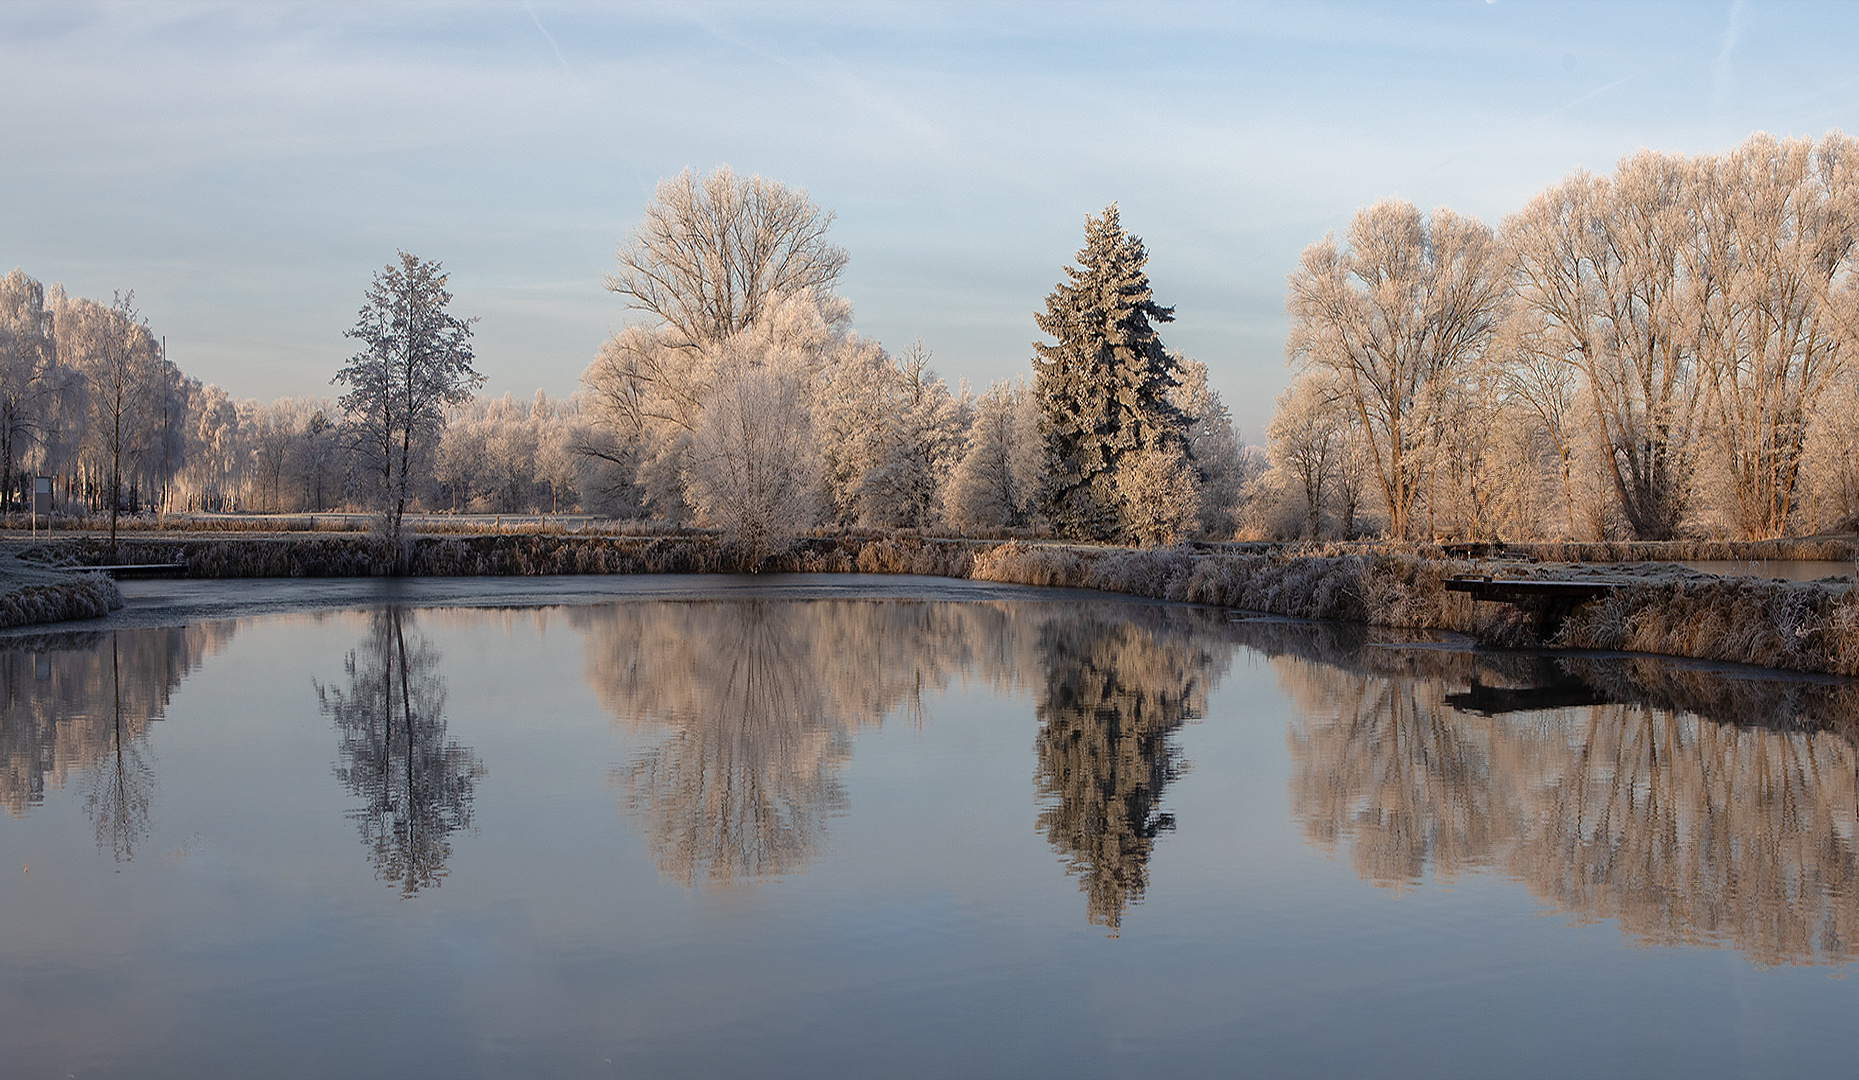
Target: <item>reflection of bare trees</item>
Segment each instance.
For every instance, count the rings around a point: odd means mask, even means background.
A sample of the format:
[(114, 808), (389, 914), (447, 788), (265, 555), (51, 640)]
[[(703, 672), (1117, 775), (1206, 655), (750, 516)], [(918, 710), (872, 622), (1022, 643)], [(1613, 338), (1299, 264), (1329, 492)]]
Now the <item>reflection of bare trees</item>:
[(175, 687), (207, 657), (225, 646), (235, 630), (232, 622), (205, 625), (24, 637), (7, 640), (0, 658), (0, 802), (13, 817), (23, 815), (74, 774), (82, 776), (86, 808), (94, 822), (99, 846), (120, 860), (132, 857), (136, 846), (147, 834), (155, 780), (146, 740), (149, 722), (160, 718)]
[(408, 616), (398, 607), (376, 612), (368, 640), (345, 660), (346, 691), (316, 684), (323, 711), (334, 719), (341, 737), (336, 775), (361, 802), (352, 812), (379, 879), (397, 883), (404, 897), (439, 884), (445, 875), (452, 832), (470, 826), (475, 783), (486, 771), (472, 750), (447, 740), (444, 680), (438, 670), (440, 655), (422, 635), (408, 642)]
[(940, 687), (969, 668), (977, 643), (998, 641), (1008, 615), (998, 606), (887, 602), (754, 601), (622, 604), (571, 613), (585, 634), (587, 680), (613, 716), (664, 734), (660, 741), (615, 774), (663, 874), (691, 885), (789, 873), (811, 860), (824, 842), (827, 820), (846, 803), (836, 772), (849, 756), (852, 731), (877, 722), (900, 705), (917, 711), (922, 689)]
[(117, 635), (112, 634), (110, 653), (112, 684), (109, 700), (100, 704), (111, 713), (106, 730), (107, 743), (103, 757), (89, 770), (89, 789), (84, 803), (92, 818), (99, 848), (110, 851), (118, 862), (133, 858), (135, 845), (147, 836), (154, 786), (154, 773), (146, 757), (145, 725), (133, 724), (138, 712), (125, 713), (121, 658)]
[(1195, 624), (1201, 612), (1144, 612), (1145, 618), (1106, 619), (1085, 614), (1047, 621), (1040, 636), (1045, 685), (1038, 708), (1039, 719), (1037, 787), (1044, 801), (1038, 824), (1081, 881), (1091, 922), (1117, 930), (1128, 904), (1139, 902), (1147, 884), (1147, 865), (1158, 834), (1174, 827), (1174, 817), (1161, 809), (1164, 787), (1180, 773), (1181, 761), (1170, 737), (1186, 720), (1204, 715), (1207, 691), (1229, 666), (1231, 647)]
[[(1347, 847), (1358, 872), (1375, 883), (1396, 885), (1417, 879), (1428, 867), (1446, 877), (1480, 864), (1500, 867), (1558, 906), (1586, 918), (1609, 918), (1648, 943), (1722, 941), (1765, 963), (1843, 962), (1859, 957), (1859, 756), (1846, 726), (1828, 727), (1823, 718), (1851, 715), (1853, 688), (1838, 684), (1737, 678), (1639, 661), (1484, 659), (1471, 654), (1396, 652), (1370, 649), (1337, 663), (1285, 654), (1272, 662), (1305, 716), (1291, 730), (1293, 809), (1313, 841)], [(1484, 689), (1454, 699), (1504, 702), (1488, 688), (1529, 675), (1531, 664), (1568, 684), (1577, 679), (1599, 695), (1641, 700), (1516, 712), (1450, 708), (1444, 669), (1457, 669), (1457, 684)], [(1690, 710), (1746, 708), (1759, 700), (1772, 703), (1743, 714), (1764, 723), (1721, 723)], [(1794, 717), (1778, 716), (1776, 701), (1795, 703)]]
[[(1041, 784), (1053, 801), (1040, 823), (1078, 866), (1104, 864), (1108, 911), (1119, 914), (1133, 890), (1107, 883), (1140, 879), (1147, 849), (1137, 852), (1166, 821), (1157, 801), (1175, 762), (1162, 737), (1201, 706), (1207, 682), (1225, 663), (1207, 656), (1188, 624), (1161, 630), (1168, 620), (1213, 620), (1212, 613), (1172, 614), (1127, 605), (969, 604), (888, 601), (623, 603), (570, 613), (586, 634), (586, 675), (612, 714), (660, 737), (615, 775), (663, 874), (685, 883), (715, 883), (790, 872), (804, 866), (824, 845), (828, 820), (846, 804), (837, 773), (850, 754), (852, 734), (901, 708), (920, 721), (922, 691), (975, 680), (1006, 690), (1031, 689), (1032, 672), (1047, 672), (1037, 684), (1051, 736), (1042, 736)], [(1065, 785), (1067, 753), (1082, 762), (1078, 785)], [(1099, 859), (1104, 843), (1131, 848), (1124, 857)], [(1088, 780), (1101, 758), (1115, 762), (1107, 776)]]

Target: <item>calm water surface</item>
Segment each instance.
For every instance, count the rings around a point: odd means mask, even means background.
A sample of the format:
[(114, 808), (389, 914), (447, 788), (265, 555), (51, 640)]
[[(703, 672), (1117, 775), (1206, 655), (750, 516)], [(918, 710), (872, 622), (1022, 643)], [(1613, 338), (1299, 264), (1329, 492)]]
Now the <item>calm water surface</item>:
[(1643, 660), (1554, 660), (1375, 641), (1340, 627), (1234, 619), (1218, 611), (950, 582), (819, 577), (796, 583), (690, 579), (611, 583), (134, 584), (131, 608), (96, 630), (0, 638), (0, 1073), (8, 1077), (424, 1076), (1756, 1076), (1845, 1075), (1859, 1049), (1859, 984), (1843, 978), (1859, 949), (1859, 690), (1845, 682), (1783, 681)]
[(1745, 576), (1792, 581), (1814, 581), (1834, 577), (1852, 579), (1859, 570), (1859, 566), (1850, 561), (1804, 560), (1698, 560), (1683, 562), (1678, 565), (1706, 573), (1724, 576)]

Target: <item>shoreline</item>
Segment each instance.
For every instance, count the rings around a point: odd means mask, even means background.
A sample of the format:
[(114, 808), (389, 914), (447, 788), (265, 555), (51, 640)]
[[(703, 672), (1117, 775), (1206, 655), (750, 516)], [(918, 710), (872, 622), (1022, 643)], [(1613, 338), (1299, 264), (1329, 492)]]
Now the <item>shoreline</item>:
[[(124, 535), (115, 548), (95, 537), (3, 538), (0, 550), (0, 629), (95, 617), (121, 606), (120, 589), (97, 574), (71, 581), (59, 567), (172, 563), (184, 579), (585, 576), (742, 573), (797, 574), (910, 574), (1005, 584), (1067, 588), (1221, 607), (1252, 614), (1463, 634), (1486, 646), (1614, 651), (1845, 676), (1859, 676), (1859, 592), (1838, 581), (1790, 582), (1710, 575), (1667, 563), (1597, 564), (1519, 561), (1520, 544), (1497, 556), (1446, 556), (1426, 547), (1263, 549), (1257, 545), (1199, 544), (1169, 549), (1135, 549), (1055, 543), (858, 534), (804, 538), (788, 551), (750, 568), (716, 535), (611, 536), (538, 532), (414, 535), (393, 551), (368, 534), (218, 534)], [(1451, 576), (1478, 575), (1591, 580), (1615, 586), (1612, 592), (1557, 619), (1549, 610), (1474, 599), (1445, 589)]]

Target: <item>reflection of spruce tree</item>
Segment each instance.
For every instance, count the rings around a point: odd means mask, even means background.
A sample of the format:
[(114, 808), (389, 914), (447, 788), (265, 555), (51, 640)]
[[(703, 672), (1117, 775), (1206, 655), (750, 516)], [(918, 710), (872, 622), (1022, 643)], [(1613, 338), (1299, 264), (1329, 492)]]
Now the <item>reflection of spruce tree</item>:
[(450, 833), (469, 826), (475, 783), (486, 771), (472, 751), (447, 740), (444, 681), (437, 669), (440, 657), (423, 635), (408, 643), (403, 610), (390, 607), (376, 614), (368, 642), (346, 658), (347, 692), (316, 685), (323, 711), (334, 719), (341, 737), (336, 775), (362, 803), (349, 814), (356, 820), (379, 879), (397, 883), (404, 897), (441, 882), (451, 850)]
[(1147, 863), (1158, 835), (1174, 827), (1173, 817), (1160, 809), (1164, 787), (1180, 773), (1179, 756), (1169, 737), (1184, 721), (1202, 715), (1209, 681), (1225, 668), (1187, 637), (1169, 641), (1132, 621), (1084, 618), (1051, 621), (1042, 634), (1046, 686), (1037, 712), (1042, 724), (1037, 742), (1039, 795), (1047, 802), (1037, 821), (1051, 844), (1068, 859), (1071, 871), (1081, 877), (1090, 921), (1117, 930), (1127, 905), (1140, 901), (1147, 883)]
[[(864, 601), (642, 602), (573, 609), (569, 617), (584, 631), (587, 682), (612, 715), (653, 738), (653, 745), (616, 774), (662, 874), (691, 885), (798, 871), (823, 847), (828, 821), (846, 801), (837, 773), (850, 755), (854, 732), (897, 712), (923, 723), (922, 695), (957, 681), (983, 683), (1003, 694), (1023, 692), (1043, 669), (1042, 693), (1052, 693), (1053, 650), (1069, 651), (1071, 638), (1112, 640), (1126, 623), (1129, 641), (1107, 647), (1119, 677), (1155, 698), (1173, 695), (1177, 702), (1133, 707), (1132, 716), (1170, 710), (1177, 720), (1199, 706), (1205, 682), (1223, 670), (1232, 649), (1224, 643), (1224, 616), (1197, 609), (1132, 608), (1129, 604), (1067, 605)], [(1092, 627), (1068, 637), (1052, 628), (1075, 623)]]
[(133, 858), (135, 845), (148, 835), (155, 774), (145, 758), (145, 728), (141, 712), (134, 711), (134, 703), (125, 701), (121, 656), (116, 634), (112, 634), (110, 657), (112, 684), (108, 701), (99, 703), (108, 714), (105, 754), (90, 768), (86, 808), (93, 820), (98, 846), (110, 852), (118, 862)]

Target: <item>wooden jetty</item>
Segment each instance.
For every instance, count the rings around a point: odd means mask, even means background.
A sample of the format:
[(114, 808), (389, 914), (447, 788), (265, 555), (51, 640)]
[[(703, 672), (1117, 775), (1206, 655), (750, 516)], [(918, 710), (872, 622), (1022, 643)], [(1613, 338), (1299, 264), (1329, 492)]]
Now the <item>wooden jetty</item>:
[(1515, 603), (1555, 600), (1574, 605), (1605, 596), (1617, 587), (1617, 583), (1563, 581), (1539, 579), (1500, 579), (1476, 576), (1460, 576), (1446, 580), (1446, 590), (1471, 594), (1476, 599)]
[(56, 567), (52, 569), (73, 573), (102, 572), (115, 579), (177, 578), (186, 576), (187, 563), (163, 563), (159, 564), (135, 564)]
[(1587, 581), (1565, 581), (1538, 579), (1499, 579), (1486, 576), (1460, 576), (1446, 580), (1446, 590), (1469, 594), (1475, 599), (1510, 604), (1533, 614), (1538, 633), (1545, 637), (1554, 633), (1565, 618), (1580, 605), (1605, 596), (1618, 587), (1618, 583)]

